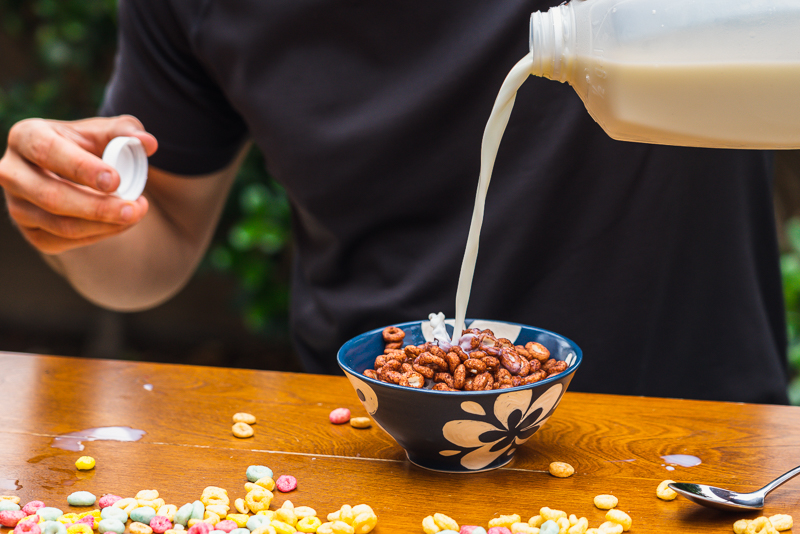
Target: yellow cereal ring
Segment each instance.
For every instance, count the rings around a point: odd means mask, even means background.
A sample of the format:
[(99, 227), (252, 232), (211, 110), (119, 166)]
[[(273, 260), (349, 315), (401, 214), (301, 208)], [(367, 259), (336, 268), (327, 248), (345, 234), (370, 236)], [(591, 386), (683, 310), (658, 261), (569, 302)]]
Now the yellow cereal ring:
[(245, 499), (245, 503), (250, 510), (255, 514), (259, 511), (268, 509), (274, 497), (273, 493), (258, 486), (246, 494)]
[(249, 518), (248, 514), (228, 514), (226, 517), (227, 520), (231, 520), (235, 522), (239, 528), (244, 528), (246, 525)]
[(256, 515), (262, 516), (266, 516), (270, 521), (275, 518), (275, 513), (277, 512), (270, 510), (263, 510), (256, 513)]
[(325, 522), (320, 525), (316, 530), (316, 534), (333, 534), (333, 531), (331, 526), (333, 522)]
[(75, 465), (78, 470), (90, 470), (94, 468), (96, 464), (95, 459), (89, 456), (81, 456), (75, 463)]
[(299, 532), (308, 533), (315, 533), (320, 525), (322, 524), (321, 520), (317, 517), (311, 516), (309, 517), (305, 517), (299, 520), (295, 527)]
[[(434, 517), (429, 515), (424, 518), (422, 522), (422, 526), (424, 534), (437, 534), (441, 529), (435, 524)], [(319, 529), (317, 533), (319, 534)]]
[(378, 518), (372, 511), (364, 511), (356, 516), (352, 524), (355, 534), (366, 534), (375, 528)]
[(606, 513), (605, 518), (608, 521), (612, 521), (621, 524), (623, 527), (623, 531), (627, 531), (631, 528), (632, 520), (630, 516), (624, 512), (620, 510), (616, 509), (611, 509)]
[(618, 503), (618, 498), (613, 495), (604, 495), (598, 495), (594, 497), (594, 504), (598, 509), (608, 510), (616, 507)]
[[(521, 518), (517, 513), (512, 515), (501, 515), (500, 517), (491, 519), (488, 524), (489, 528), (496, 527), (504, 527), (508, 528), (514, 523), (521, 522)], [(436, 521), (437, 525), (443, 529), (451, 527), (444, 527), (438, 523), (440, 521)], [(456, 528), (450, 530), (460, 530)], [(434, 515), (434, 519), (436, 519), (436, 515)]]
[(93, 534), (92, 528), (88, 525), (84, 523), (75, 523), (68, 527), (67, 528), (67, 534)]
[(275, 481), (270, 477), (263, 477), (255, 481), (257, 482), (253, 483), (264, 488), (270, 491), (273, 491), (275, 487)]
[(132, 534), (152, 534), (152, 528), (148, 525), (138, 522), (132, 522), (128, 527), (128, 531)]
[(536, 528), (540, 527), (545, 521), (543, 517), (540, 515), (536, 515), (531, 517), (528, 521), (529, 526)]
[(282, 508), (277, 510), (274, 519), (285, 523), (294, 527), (298, 521), (298, 519), (294, 512), (294, 510), (289, 508)]
[(293, 534), (297, 531), (294, 527), (288, 524), (281, 521), (275, 520), (271, 520), (270, 524), (275, 530), (277, 534)]
[(355, 530), (351, 525), (343, 521), (334, 521), (331, 525), (331, 527), (333, 534), (354, 534)]
[(450, 517), (444, 514), (440, 513), (435, 513), (433, 517), (434, 519), (434, 523), (442, 530), (450, 530), (459, 531), (460, 527), (456, 521)]
[(79, 518), (77, 513), (70, 512), (70, 513), (63, 514), (62, 516), (56, 520), (64, 524), (69, 524), (77, 522)]
[[(206, 510), (214, 513), (220, 517), (226, 517), (229, 512), (229, 506), (225, 505), (218, 504), (216, 505), (207, 505)], [(160, 512), (159, 515), (163, 515)]]
[(560, 518), (566, 518), (567, 516), (566, 512), (559, 510), (551, 509), (548, 507), (542, 507), (540, 510), (540, 515), (544, 521), (551, 520), (555, 522)]
[(221, 520), (220, 516), (215, 513), (211, 511), (205, 510), (204, 513), (203, 522), (209, 523), (212, 526), (217, 524)]
[(251, 532), (251, 534), (277, 534), (276, 530), (269, 524), (263, 524)]
[(151, 501), (159, 497), (159, 492), (154, 489), (152, 490), (141, 490), (137, 493), (135, 497), (137, 500), (139, 499)]
[(538, 528), (532, 527), (527, 523), (518, 522), (520, 523), (515, 523), (511, 525), (510, 529), (511, 529), (512, 534), (535, 534), (539, 532)]

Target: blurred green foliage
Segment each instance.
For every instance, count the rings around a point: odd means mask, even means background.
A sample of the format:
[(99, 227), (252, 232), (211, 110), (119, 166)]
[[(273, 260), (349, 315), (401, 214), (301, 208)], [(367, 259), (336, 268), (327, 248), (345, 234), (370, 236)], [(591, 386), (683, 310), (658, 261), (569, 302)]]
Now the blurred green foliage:
[(787, 328), (789, 344), (788, 351), (789, 364), (794, 376), (789, 387), (789, 395), (791, 403), (795, 405), (800, 405), (800, 220), (793, 218), (786, 222), (786, 239), (790, 249), (781, 255), (781, 264), (787, 320)]
[[(111, 70), (116, 47), (116, 0), (0, 0), (0, 127), (4, 133), (17, 121), (30, 117), (44, 117), (65, 120), (79, 119), (95, 115)], [(239, 284), (235, 302), (249, 328), (273, 338), (287, 338), (287, 320), (290, 216), (286, 194), (267, 175), (262, 157), (254, 148), (246, 159), (228, 200), (222, 219), (201, 269), (215, 269), (235, 277)], [(4, 151), (6, 138), (3, 134), (1, 147)]]

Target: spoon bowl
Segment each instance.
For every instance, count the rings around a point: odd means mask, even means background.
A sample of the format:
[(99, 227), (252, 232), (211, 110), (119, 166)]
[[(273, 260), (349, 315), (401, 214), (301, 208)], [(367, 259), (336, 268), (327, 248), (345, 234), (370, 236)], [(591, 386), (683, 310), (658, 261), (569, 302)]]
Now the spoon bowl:
[(800, 465), (777, 478), (759, 490), (749, 493), (742, 493), (703, 484), (685, 483), (670, 483), (669, 487), (679, 494), (696, 503), (705, 506), (725, 511), (760, 510), (764, 508), (766, 495), (776, 488), (800, 473)]

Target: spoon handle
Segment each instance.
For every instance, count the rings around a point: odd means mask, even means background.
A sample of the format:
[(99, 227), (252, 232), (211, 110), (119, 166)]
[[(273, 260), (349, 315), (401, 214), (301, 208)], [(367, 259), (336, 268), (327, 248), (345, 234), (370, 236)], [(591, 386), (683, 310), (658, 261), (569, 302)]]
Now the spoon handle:
[(782, 475), (765, 486), (758, 491), (761, 492), (765, 495), (779, 486), (786, 482), (800, 473), (800, 465)]

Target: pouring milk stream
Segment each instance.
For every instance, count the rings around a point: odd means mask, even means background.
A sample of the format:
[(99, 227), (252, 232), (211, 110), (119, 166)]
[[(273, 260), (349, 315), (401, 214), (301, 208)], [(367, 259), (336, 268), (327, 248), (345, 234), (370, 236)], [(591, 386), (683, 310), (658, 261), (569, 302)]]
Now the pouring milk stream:
[[(531, 74), (571, 84), (592, 116), (613, 139), (694, 147), (772, 149), (800, 148), (800, 104), (795, 95), (800, 83), (800, 0), (576, 0), (532, 15), (530, 23), (530, 52), (512, 68), (501, 87), (483, 133), (477, 193), (457, 289), (453, 343), (457, 343), (463, 331), (478, 249), (486, 197), (498, 148), (513, 107), (517, 91)], [(430, 314), (437, 340), (448, 341), (443, 314)]]

